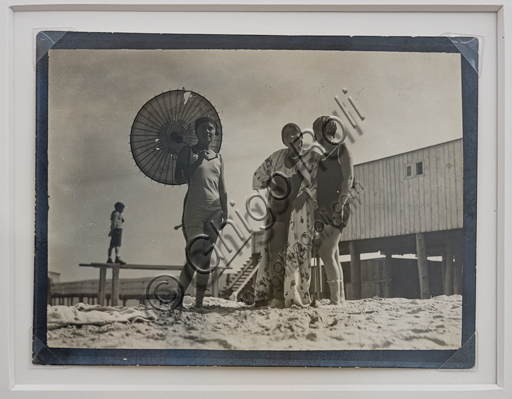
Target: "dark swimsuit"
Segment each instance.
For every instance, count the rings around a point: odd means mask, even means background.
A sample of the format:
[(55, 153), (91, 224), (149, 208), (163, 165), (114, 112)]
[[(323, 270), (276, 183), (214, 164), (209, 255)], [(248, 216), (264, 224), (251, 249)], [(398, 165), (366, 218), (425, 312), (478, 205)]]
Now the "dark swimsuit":
[[(345, 145), (340, 145), (330, 156), (319, 164), (317, 175), (317, 200), (318, 208), (315, 213), (315, 222), (321, 222), (324, 224), (333, 225), (332, 220), (332, 213), (340, 210), (340, 195), (341, 185), (344, 179), (342, 169), (339, 160), (345, 150)], [(349, 212), (349, 204), (347, 203), (344, 207), (343, 221), (345, 225), (348, 220)]]

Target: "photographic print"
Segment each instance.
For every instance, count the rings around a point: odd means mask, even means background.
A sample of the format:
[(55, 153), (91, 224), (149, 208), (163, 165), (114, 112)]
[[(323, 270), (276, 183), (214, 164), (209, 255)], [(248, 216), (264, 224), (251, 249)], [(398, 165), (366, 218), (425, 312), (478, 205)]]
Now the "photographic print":
[(471, 368), (474, 363), (474, 332), (476, 245), (476, 186), (478, 41), (474, 38), (422, 37), (330, 37), (116, 34), (75, 32), (42, 32), (38, 34), (37, 67), (36, 242), (34, 330), (34, 362), (40, 364), (83, 364)]

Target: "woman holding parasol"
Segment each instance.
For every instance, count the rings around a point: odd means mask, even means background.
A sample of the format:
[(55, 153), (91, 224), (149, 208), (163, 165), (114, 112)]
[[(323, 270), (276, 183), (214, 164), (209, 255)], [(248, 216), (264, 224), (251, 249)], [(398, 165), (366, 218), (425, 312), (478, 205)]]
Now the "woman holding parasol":
[(187, 261), (180, 275), (180, 283), (183, 294), (190, 284), (195, 271), (198, 271), (196, 282), (196, 307), (202, 307), (209, 276), (209, 269), (211, 253), (208, 249), (215, 243), (217, 236), (213, 224), (220, 230), (222, 223), (227, 217), (227, 196), (225, 188), (223, 164), (221, 156), (210, 149), (210, 145), (216, 132), (215, 121), (207, 116), (195, 120), (195, 130), (197, 138), (197, 144), (183, 147), (178, 156), (175, 173), (175, 182), (180, 183), (188, 182), (188, 191), (185, 198), (183, 216), (183, 228), (185, 237), (187, 241)]
[[(205, 248), (210, 248), (217, 236), (211, 222), (220, 230), (219, 224), (222, 219), (227, 217), (227, 197), (224, 183), (223, 162), (219, 153), (222, 140), (222, 128), (219, 116), (212, 104), (204, 97), (195, 92), (183, 89), (169, 91), (156, 96), (148, 101), (139, 111), (133, 123), (130, 139), (132, 154), (137, 165), (146, 176), (159, 183), (173, 186), (188, 183), (188, 189), (182, 218), (184, 234), (187, 241), (187, 263), (183, 269), (180, 278), (181, 299), (173, 304), (173, 308), (179, 305), (195, 271), (198, 271), (196, 305), (201, 306), (208, 281), (210, 254)], [(194, 239), (204, 234), (208, 236), (200, 239)]]

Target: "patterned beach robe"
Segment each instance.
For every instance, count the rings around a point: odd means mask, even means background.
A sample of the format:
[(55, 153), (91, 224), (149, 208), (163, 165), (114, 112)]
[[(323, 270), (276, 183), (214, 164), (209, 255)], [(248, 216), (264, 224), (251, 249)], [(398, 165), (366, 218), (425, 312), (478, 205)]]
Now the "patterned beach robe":
[(307, 194), (307, 199), (301, 208), (297, 209), (293, 208), (291, 213), (288, 237), (284, 282), (284, 287), (285, 307), (290, 307), (294, 305), (301, 307), (308, 306), (311, 302), (309, 290), (311, 279), (311, 264), (313, 241), (315, 235), (314, 222), (315, 224), (316, 194), (317, 185), (316, 178), (319, 162), (321, 156), (316, 148), (303, 157), (303, 162), (300, 171), (308, 178), (305, 179), (297, 197), (303, 193)]
[[(314, 234), (314, 209), (316, 209), (316, 181), (315, 177), (318, 164), (319, 153), (314, 150), (302, 156), (294, 167), (296, 172), (300, 173), (303, 178), (297, 197), (304, 193), (308, 196), (302, 208), (296, 211), (292, 210), (290, 219), (287, 249), (283, 255), (285, 262), (284, 291), (285, 297), (285, 306), (289, 307), (293, 304), (306, 307), (310, 302), (309, 293), (309, 284), (311, 277), (310, 269), (311, 247)], [(273, 153), (255, 172), (253, 178), (253, 190), (267, 189), (270, 178), (275, 172), (283, 171), (285, 156), (288, 149), (282, 149)], [(263, 245), (254, 287), (254, 301), (272, 299), (272, 289), (269, 268), (270, 257), (267, 245)], [(270, 230), (266, 230), (263, 243), (268, 243)], [(301, 244), (307, 242), (310, 237), (310, 245)], [(290, 248), (297, 251), (291, 253)]]

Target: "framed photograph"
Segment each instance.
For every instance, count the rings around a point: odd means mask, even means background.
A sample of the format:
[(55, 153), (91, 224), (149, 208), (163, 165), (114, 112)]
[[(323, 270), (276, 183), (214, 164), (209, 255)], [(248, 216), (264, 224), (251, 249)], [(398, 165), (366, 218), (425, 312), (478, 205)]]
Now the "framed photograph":
[(471, 368), (475, 362), (476, 191), (479, 42), (477, 37), (395, 37), (207, 35), (169, 35), (44, 31), (37, 34), (36, 245), (33, 361), (37, 364), (372, 367)]
[[(70, 395), (99, 398), (154, 397), (258, 398), (271, 393), (295, 399), (315, 395), (358, 398), (500, 398), (507, 397), (510, 353), (506, 328), (510, 321), (507, 265), (510, 230), (507, 223), (508, 154), (512, 149), (507, 136), (509, 10), (500, 3), (423, 4), (419, 2), (367, 4), (300, 4), (287, 0), (278, 4), (173, 2), (159, 3), (23, 2), (13, 0), (0, 9), (1, 73), (0, 107), (5, 134), (0, 136), (2, 234), (2, 323), (0, 345), (5, 356), (0, 368), (6, 398), (66, 398)], [(203, 110), (192, 122), (176, 123), (187, 103)], [(195, 218), (207, 219), (199, 235)], [(200, 199), (211, 188), (212, 202)], [(198, 177), (216, 178), (194, 185)], [(325, 194), (335, 199), (325, 207)]]

